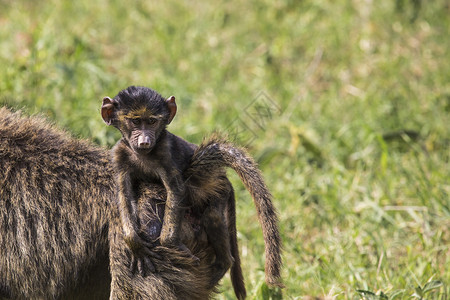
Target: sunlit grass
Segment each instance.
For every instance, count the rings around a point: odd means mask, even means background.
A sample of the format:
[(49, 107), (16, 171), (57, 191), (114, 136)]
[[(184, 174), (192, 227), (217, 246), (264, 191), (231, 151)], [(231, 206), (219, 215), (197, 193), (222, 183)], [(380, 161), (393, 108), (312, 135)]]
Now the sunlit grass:
[[(180, 111), (170, 127), (171, 131), (193, 142), (200, 142), (203, 136), (217, 130), (232, 133), (239, 130), (238, 142), (245, 144), (259, 162), (279, 210), (284, 246), (285, 299), (337, 298), (341, 299), (444, 298), (450, 295), (450, 165), (450, 94), (449, 7), (445, 0), (423, 1), (420, 10), (414, 11), (414, 1), (403, 1), (403, 10), (397, 11), (394, 1), (221, 1), (217, 2), (181, 1), (51, 1), (0, 1), (0, 103), (34, 113), (42, 113), (76, 135), (106, 146), (112, 146), (119, 136), (103, 124), (98, 110), (104, 95), (113, 96), (121, 89), (133, 84), (153, 87), (165, 96), (176, 95)], [(239, 240), (247, 287), (252, 297), (259, 299), (269, 295), (264, 285), (263, 239), (251, 199), (237, 178), (230, 172), (237, 194)], [(233, 293), (227, 276), (218, 299), (233, 299)], [(269, 107), (269, 114), (254, 116), (255, 107)]]

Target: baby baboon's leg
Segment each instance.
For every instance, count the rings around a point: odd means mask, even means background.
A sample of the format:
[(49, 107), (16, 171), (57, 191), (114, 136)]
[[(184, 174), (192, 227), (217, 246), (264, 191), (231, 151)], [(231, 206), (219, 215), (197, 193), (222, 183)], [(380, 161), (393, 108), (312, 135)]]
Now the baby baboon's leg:
[(212, 266), (213, 272), (210, 283), (211, 287), (215, 286), (224, 275), (233, 263), (230, 247), (230, 238), (226, 221), (227, 219), (224, 213), (227, 209), (223, 207), (225, 201), (212, 201), (203, 214), (203, 223), (209, 242), (213, 248), (216, 256), (215, 261)]

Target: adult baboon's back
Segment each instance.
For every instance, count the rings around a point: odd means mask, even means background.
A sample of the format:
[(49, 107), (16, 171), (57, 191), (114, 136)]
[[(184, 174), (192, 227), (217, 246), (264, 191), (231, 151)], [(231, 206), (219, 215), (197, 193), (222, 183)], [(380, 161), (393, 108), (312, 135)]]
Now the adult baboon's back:
[[(0, 108), (0, 246), (0, 295), (13, 298), (48, 298), (69, 297), (84, 280), (89, 271), (98, 263), (107, 266), (108, 252), (107, 230), (110, 200), (106, 195), (112, 195), (112, 182), (109, 178), (110, 169), (106, 152), (85, 142), (71, 138), (64, 132), (53, 128), (39, 118), (24, 118), (18, 113), (12, 113), (4, 108)], [(108, 294), (109, 284), (104, 284), (95, 289), (101, 294)], [(99, 283), (109, 283), (108, 272), (101, 272), (102, 277)]]

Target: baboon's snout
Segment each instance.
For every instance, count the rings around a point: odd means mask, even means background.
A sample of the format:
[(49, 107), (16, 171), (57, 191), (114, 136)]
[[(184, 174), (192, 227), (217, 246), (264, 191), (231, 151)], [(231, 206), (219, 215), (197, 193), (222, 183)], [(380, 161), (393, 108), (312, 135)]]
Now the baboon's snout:
[(138, 139), (138, 148), (141, 149), (146, 149), (150, 148), (150, 137), (146, 135), (140, 135)]

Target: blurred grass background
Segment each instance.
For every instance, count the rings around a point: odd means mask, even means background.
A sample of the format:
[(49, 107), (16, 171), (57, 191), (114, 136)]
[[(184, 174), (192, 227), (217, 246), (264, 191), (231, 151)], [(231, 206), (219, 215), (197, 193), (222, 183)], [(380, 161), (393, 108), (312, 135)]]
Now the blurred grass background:
[[(41, 113), (75, 135), (109, 147), (118, 139), (116, 132), (102, 123), (99, 111), (102, 96), (112, 96), (129, 85), (150, 86), (166, 96), (176, 95), (179, 112), (169, 129), (175, 134), (196, 143), (213, 131), (229, 132), (238, 142), (247, 146), (260, 165), (279, 209), (284, 247), (284, 299), (384, 299), (420, 297), (442, 299), (450, 296), (450, 117), (450, 6), (446, 0), (422, 1), (418, 0), (376, 1), (371, 0), (333, 1), (291, 0), (263, 1), (104, 1), (46, 1), (0, 0), (0, 104), (33, 113)], [(264, 285), (263, 242), (253, 203), (236, 176), (230, 172), (237, 191), (238, 231), (247, 288), (251, 299), (277, 298)], [(234, 299), (230, 283), (226, 275), (218, 299)]]

